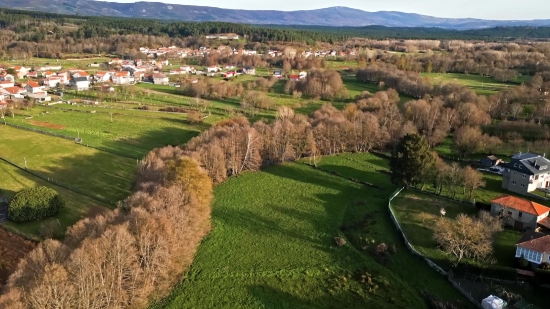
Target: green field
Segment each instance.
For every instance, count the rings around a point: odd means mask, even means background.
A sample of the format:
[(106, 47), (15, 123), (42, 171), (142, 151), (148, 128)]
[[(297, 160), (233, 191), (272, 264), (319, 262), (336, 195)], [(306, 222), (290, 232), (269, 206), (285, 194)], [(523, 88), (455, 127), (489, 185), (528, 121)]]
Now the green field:
[[(14, 118), (6, 117), (7, 122), (23, 126), (74, 137), (80, 137), (83, 143), (136, 158), (141, 158), (154, 148), (169, 145), (181, 145), (196, 135), (207, 125), (190, 125), (184, 115), (177, 115), (161, 113), (142, 112), (138, 115), (136, 111), (128, 112), (123, 110), (95, 108), (80, 108), (88, 112), (66, 111), (56, 108), (37, 107), (24, 111), (17, 112), (24, 113)], [(51, 128), (43, 123), (58, 125), (63, 127)], [(33, 119), (25, 119), (31, 115)]]
[(457, 83), (468, 87), (480, 94), (487, 95), (494, 94), (503, 89), (517, 86), (518, 84), (525, 83), (532, 77), (528, 76), (521, 76), (516, 78), (513, 83), (509, 83), (499, 82), (490, 77), (478, 75), (457, 73), (447, 73), (443, 74), (439, 73), (421, 73), (421, 75), (430, 78), (432, 85), (451, 83)]
[(409, 240), (413, 245), (416, 250), (428, 257), (434, 262), (447, 270), (453, 258), (437, 248), (437, 243), (433, 238), (433, 227), (437, 219), (441, 216), (440, 209), (444, 208), (446, 212), (445, 217), (454, 219), (457, 215), (462, 213), (470, 215), (475, 215), (478, 211), (475, 207), (415, 192), (403, 192), (392, 201), (392, 205), (399, 223), (401, 224)]
[(0, 172), (1, 178), (0, 183), (0, 187), (4, 192), (5, 197), (9, 199), (18, 191), (27, 188), (32, 188), (38, 186), (48, 186), (55, 190), (62, 196), (66, 203), (66, 207), (55, 216), (36, 221), (24, 223), (5, 222), (0, 225), (9, 230), (26, 236), (32, 238), (39, 238), (39, 228), (41, 224), (53, 220), (58, 219), (60, 224), (60, 229), (63, 233), (67, 228), (79, 220), (87, 216), (91, 216), (108, 210), (107, 206), (97, 201), (82, 195), (51, 184), (0, 160)]
[[(389, 186), (389, 177), (379, 173), (375, 182), (388, 185), (384, 190), (366, 187), (299, 163), (291, 163), (229, 179), (215, 188), (215, 202), (213, 206), (213, 230), (201, 245), (189, 272), (168, 298), (157, 304), (155, 308), (410, 308), (427, 308), (419, 293), (426, 290), (445, 299), (462, 299), (456, 290), (441, 276), (431, 269), (420, 259), (409, 253), (397, 233), (387, 213), (387, 199), (395, 188)], [(349, 166), (349, 158), (360, 161), (365, 157), (350, 154), (322, 159), (326, 164), (350, 175), (372, 170), (376, 159), (371, 157), (368, 165)], [(396, 253), (391, 256), (391, 262), (377, 263), (370, 251), (381, 242), (396, 246)], [(358, 270), (371, 274), (373, 285), (367, 285), (358, 281)], [(346, 237), (349, 243), (342, 247), (335, 247), (333, 238), (339, 235)]]
[(0, 155), (22, 166), (26, 164), (28, 169), (37, 172), (41, 175), (72, 186), (80, 190), (93, 193), (95, 196), (115, 202), (128, 196), (131, 190), (136, 164), (136, 160), (131, 159), (78, 145), (72, 141), (7, 126), (0, 125)]

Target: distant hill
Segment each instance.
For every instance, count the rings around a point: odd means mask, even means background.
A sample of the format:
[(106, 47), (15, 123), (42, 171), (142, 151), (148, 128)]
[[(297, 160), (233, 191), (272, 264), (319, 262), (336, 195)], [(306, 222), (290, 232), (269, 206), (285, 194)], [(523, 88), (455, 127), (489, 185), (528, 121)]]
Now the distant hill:
[(434, 17), (417, 14), (390, 11), (370, 12), (344, 7), (335, 7), (312, 10), (290, 11), (258, 10), (244, 10), (226, 9), (211, 7), (169, 4), (154, 2), (121, 3), (87, 0), (0, 0), (0, 7), (64, 14), (74, 14), (96, 16), (106, 16), (163, 19), (178, 21), (219, 21), (250, 24), (267, 25), (308, 25), (346, 27), (359, 27), (373, 25), (378, 25), (390, 27), (433, 27), (462, 30), (487, 28), (501, 26), (550, 26), (550, 20), (512, 21), (501, 21), (466, 18), (455, 19)]

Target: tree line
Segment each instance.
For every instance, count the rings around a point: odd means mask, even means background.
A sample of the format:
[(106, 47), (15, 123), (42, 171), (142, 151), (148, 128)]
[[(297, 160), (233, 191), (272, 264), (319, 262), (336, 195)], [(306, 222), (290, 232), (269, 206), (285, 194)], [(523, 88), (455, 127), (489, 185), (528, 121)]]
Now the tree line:
[(20, 262), (16, 271), (11, 275), (0, 299), (0, 308), (99, 308), (146, 307), (148, 303), (166, 295), (190, 263), (201, 240), (210, 231), (210, 204), (212, 196), (212, 181), (194, 160), (184, 155), (180, 148), (167, 147), (151, 151), (139, 166), (136, 191), (118, 205), (117, 209), (107, 214), (81, 220), (68, 229), (63, 241), (48, 239), (41, 243)]

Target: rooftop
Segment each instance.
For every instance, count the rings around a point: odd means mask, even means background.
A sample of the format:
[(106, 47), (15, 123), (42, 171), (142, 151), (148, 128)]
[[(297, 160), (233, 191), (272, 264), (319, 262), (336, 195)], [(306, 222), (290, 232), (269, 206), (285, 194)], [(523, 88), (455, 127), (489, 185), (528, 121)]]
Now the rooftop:
[(550, 211), (550, 208), (540, 204), (513, 196), (502, 196), (491, 201), (494, 203), (507, 207), (538, 216), (539, 216)]
[(536, 232), (532, 231), (526, 231), (520, 239), (517, 244), (517, 245), (527, 249), (533, 250), (537, 252), (550, 252), (550, 235)]

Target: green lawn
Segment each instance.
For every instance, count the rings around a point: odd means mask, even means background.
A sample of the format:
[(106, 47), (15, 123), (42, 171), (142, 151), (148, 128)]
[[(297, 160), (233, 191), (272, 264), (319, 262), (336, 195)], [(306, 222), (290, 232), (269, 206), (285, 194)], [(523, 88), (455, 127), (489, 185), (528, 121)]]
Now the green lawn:
[(435, 224), (436, 220), (441, 216), (440, 211), (443, 207), (446, 212), (445, 217), (454, 219), (458, 214), (462, 213), (470, 215), (475, 215), (478, 211), (475, 207), (420, 193), (408, 191), (404, 191), (391, 202), (397, 218), (414, 248), (421, 253), (428, 257), (434, 262), (444, 268), (448, 268), (449, 264), (454, 258), (437, 248), (437, 243), (433, 238), (433, 232), (432, 228)]
[(472, 74), (452, 73), (441, 74), (439, 73), (423, 73), (420, 75), (428, 77), (431, 79), (433, 85), (451, 83), (449, 82), (460, 84), (468, 87), (477, 92), (475, 93), (486, 95), (494, 94), (503, 89), (516, 86), (521, 83), (527, 82), (530, 78), (530, 76), (523, 76), (516, 78), (515, 82), (509, 83), (499, 82), (490, 77)]
[[(84, 144), (105, 149), (136, 158), (143, 158), (151, 149), (168, 145), (178, 145), (183, 144), (200, 132), (207, 125), (190, 125), (184, 115), (169, 115), (158, 113), (141, 112), (138, 116), (135, 111), (131, 112), (111, 110), (99, 108), (85, 108), (89, 111), (97, 111), (93, 113), (66, 111), (54, 108), (37, 107), (24, 111), (17, 112), (34, 117), (30, 119), (21, 115), (14, 118), (6, 117), (7, 122), (74, 137), (80, 137)], [(56, 124), (63, 128), (50, 128), (42, 123)]]
[(47, 218), (41, 220), (24, 223), (20, 223), (6, 222), (0, 225), (7, 229), (31, 238), (39, 239), (39, 229), (40, 225), (51, 220), (58, 219), (61, 226), (60, 228), (63, 232), (77, 221), (84, 217), (97, 214), (108, 210), (105, 205), (87, 197), (51, 184), (0, 160), (0, 187), (4, 192), (4, 196), (10, 200), (17, 191), (27, 188), (32, 188), (38, 186), (48, 186), (55, 190), (62, 196), (66, 203), (66, 207), (53, 217)]
[[(183, 280), (164, 301), (157, 304), (155, 308), (427, 308), (419, 293), (425, 289), (445, 299), (462, 299), (456, 290), (441, 276), (427, 266), (422, 260), (408, 252), (391, 222), (387, 212), (387, 199), (394, 187), (383, 190), (365, 187), (299, 163), (292, 163), (265, 169), (256, 173), (249, 173), (230, 179), (216, 187), (213, 209), (213, 230), (201, 245), (190, 269)], [(383, 265), (375, 261), (369, 251), (381, 242), (396, 246), (396, 253), (391, 256), (391, 263)], [(360, 283), (356, 274), (359, 269), (368, 272), (377, 288)], [(333, 238), (343, 234), (348, 240), (348, 244), (339, 248), (334, 245)], [(387, 183), (382, 174), (375, 179), (367, 178), (373, 182)], [(350, 158), (360, 161), (366, 158), (349, 154)], [(327, 158), (323, 158), (328, 164), (339, 164)], [(360, 164), (349, 169), (363, 168)]]
[(510, 229), (506, 229), (502, 231), (497, 233), (493, 242), (494, 256), (496, 259), (498, 264), (504, 266), (511, 267), (515, 267), (515, 262), (516, 244), (519, 240), (523, 234), (523, 232)]
[(108, 200), (114, 203), (126, 197), (130, 193), (136, 167), (136, 160), (131, 159), (78, 145), (72, 141), (8, 126), (0, 125), (0, 155), (22, 166), (26, 163), (28, 169), (80, 190), (91, 193), (95, 196)]

